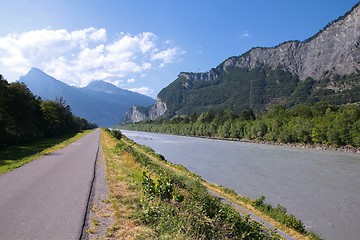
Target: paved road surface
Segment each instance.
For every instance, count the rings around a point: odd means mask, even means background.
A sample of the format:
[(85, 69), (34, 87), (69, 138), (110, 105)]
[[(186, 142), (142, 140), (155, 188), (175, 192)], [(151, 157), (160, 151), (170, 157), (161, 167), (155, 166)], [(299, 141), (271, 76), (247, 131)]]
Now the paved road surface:
[(0, 239), (8, 240), (35, 239), (57, 240), (58, 239), (79, 239), (81, 235), (83, 225), (92, 182), (94, 177), (94, 166), (99, 145), (99, 130), (96, 130), (74, 143), (63, 149), (41, 158), (3, 175), (0, 176)]

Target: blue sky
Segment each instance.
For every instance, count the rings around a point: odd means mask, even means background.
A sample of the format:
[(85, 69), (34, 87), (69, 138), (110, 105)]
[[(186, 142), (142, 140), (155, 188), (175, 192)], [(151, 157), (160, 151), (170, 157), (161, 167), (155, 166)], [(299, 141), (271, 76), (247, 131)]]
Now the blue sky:
[(0, 23), (0, 72), (8, 81), (14, 81), (29, 71), (31, 67), (37, 67), (49, 74), (71, 85), (82, 87), (94, 80), (105, 80), (123, 88), (143, 93), (155, 98), (160, 90), (176, 79), (178, 74), (183, 71), (188, 72), (206, 71), (216, 66), (230, 56), (240, 55), (255, 46), (270, 47), (289, 40), (303, 40), (313, 35), (331, 21), (342, 15), (358, 2), (354, 0), (304, 0), (300, 1), (278, 0), (226, 0), (220, 1), (202, 0), (59, 0), (0, 0)]

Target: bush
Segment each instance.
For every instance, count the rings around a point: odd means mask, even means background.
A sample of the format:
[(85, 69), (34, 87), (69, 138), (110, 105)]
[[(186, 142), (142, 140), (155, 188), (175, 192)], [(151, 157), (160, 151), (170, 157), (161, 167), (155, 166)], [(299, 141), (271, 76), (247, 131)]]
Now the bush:
[(265, 198), (264, 196), (260, 196), (260, 197), (254, 200), (252, 205), (257, 209), (272, 217), (273, 218), (286, 226), (295, 230), (303, 234), (306, 234), (307, 232), (301, 220), (297, 219), (294, 215), (290, 214), (287, 214), (287, 209), (279, 204), (275, 208), (273, 207), (269, 204), (265, 203)]
[(114, 129), (116, 130), (111, 130), (110, 133), (113, 137), (119, 140), (121, 140), (122, 136), (122, 134), (120, 130), (118, 130)]

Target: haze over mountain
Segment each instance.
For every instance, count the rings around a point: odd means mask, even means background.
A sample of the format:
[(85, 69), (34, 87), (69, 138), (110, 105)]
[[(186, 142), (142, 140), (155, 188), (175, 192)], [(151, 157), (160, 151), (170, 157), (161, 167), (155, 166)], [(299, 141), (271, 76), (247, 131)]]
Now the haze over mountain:
[(71, 107), (73, 113), (78, 116), (82, 117), (101, 126), (105, 126), (109, 127), (119, 123), (124, 116), (126, 111), (133, 105), (141, 105), (148, 106), (154, 103), (154, 99), (144, 95), (119, 88), (109, 83), (102, 81), (94, 81), (84, 88), (79, 88), (70, 86), (48, 75), (42, 71), (36, 68), (32, 68), (25, 76), (20, 77), (19, 82), (24, 82), (33, 93), (43, 99), (55, 100), (57, 98), (63, 97)]
[(329, 24), (321, 31), (304, 41), (289, 41), (270, 48), (256, 47), (239, 56), (230, 57), (216, 67), (206, 72), (195, 73), (191, 72), (183, 72), (179, 74), (177, 79), (158, 93), (156, 104), (149, 108), (132, 107), (127, 114), (126, 121), (133, 122), (149, 119), (155, 119), (161, 116), (168, 117), (185, 114), (198, 113), (210, 110), (217, 112), (226, 109), (237, 111), (243, 111), (250, 108), (257, 112), (263, 111), (271, 105), (277, 103), (284, 104), (289, 106), (299, 103), (312, 103), (320, 101), (325, 101), (335, 104), (342, 104), (360, 101), (360, 3), (358, 3), (346, 14)]

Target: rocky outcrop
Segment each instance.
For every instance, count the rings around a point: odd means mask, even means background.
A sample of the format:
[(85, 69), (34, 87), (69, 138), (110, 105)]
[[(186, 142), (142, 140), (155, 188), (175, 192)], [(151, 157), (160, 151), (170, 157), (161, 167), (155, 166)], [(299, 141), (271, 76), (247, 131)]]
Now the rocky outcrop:
[(226, 60), (222, 65), (224, 72), (230, 66), (234, 66), (251, 69), (260, 64), (268, 65), (274, 68), (278, 66), (283, 66), (292, 73), (298, 75), (302, 81), (308, 77), (318, 80), (335, 74), (342, 75), (348, 75), (356, 73), (360, 70), (360, 5), (358, 4), (351, 11), (328, 26), (313, 37), (302, 42), (298, 41), (289, 41), (272, 48), (255, 48), (244, 54), (238, 57), (233, 57)]
[(133, 106), (126, 112), (125, 117), (123, 121), (125, 123), (134, 123), (143, 121), (148, 118), (148, 117), (145, 112), (140, 111), (138, 106)]
[(149, 113), (149, 118), (150, 120), (154, 120), (158, 118), (164, 114), (166, 112), (167, 108), (166, 104), (163, 102), (158, 98), (154, 104), (155, 105), (151, 106)]
[(123, 121), (123, 123), (134, 123), (143, 121), (148, 120), (155, 120), (161, 116), (166, 112), (167, 108), (165, 103), (163, 102), (158, 98), (154, 104), (152, 106), (144, 108), (145, 107), (134, 106), (129, 109), (126, 113), (126, 115)]
[(185, 78), (186, 80), (183, 85), (186, 89), (187, 88), (191, 87), (193, 83), (200, 80), (203, 81), (210, 81), (216, 79), (219, 75), (219, 73), (217, 69), (215, 68), (213, 68), (207, 72), (193, 73), (185, 72), (181, 72), (178, 76), (178, 78)]
[(207, 72), (197, 73), (189, 73), (183, 72), (179, 74), (179, 78), (182, 77), (187, 80), (182, 84), (187, 88), (191, 87), (194, 82), (201, 80), (208, 81), (216, 79), (222, 71), (226, 71), (230, 67), (238, 67), (252, 69), (261, 64), (270, 66), (274, 69), (280, 65), (290, 72), (298, 76), (302, 81), (308, 77), (318, 80), (335, 74), (340, 75), (349, 75), (360, 71), (360, 4), (356, 4), (353, 9), (337, 20), (327, 26), (321, 31), (312, 37), (304, 41), (287, 41), (275, 47), (268, 48), (256, 47), (239, 56), (231, 57), (226, 60), (216, 68), (214, 68)]

